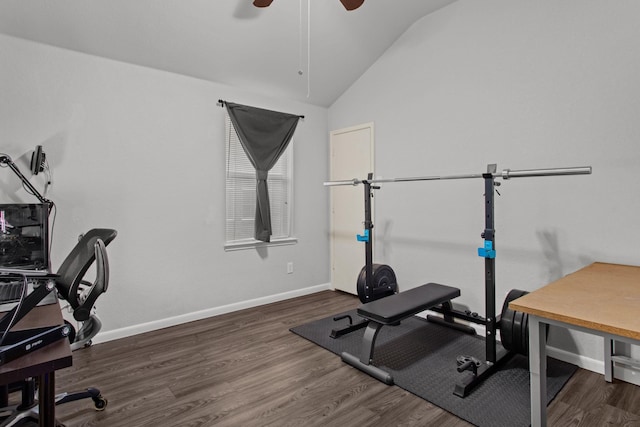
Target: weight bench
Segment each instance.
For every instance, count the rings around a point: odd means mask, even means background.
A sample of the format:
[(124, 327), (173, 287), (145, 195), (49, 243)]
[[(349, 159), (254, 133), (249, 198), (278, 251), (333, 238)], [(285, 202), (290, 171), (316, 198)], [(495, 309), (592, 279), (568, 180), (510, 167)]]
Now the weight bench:
[(346, 352), (341, 353), (342, 360), (381, 381), (389, 385), (393, 385), (394, 381), (391, 374), (371, 364), (373, 357), (375, 342), (380, 329), (385, 325), (397, 325), (403, 320), (437, 305), (447, 303), (452, 299), (460, 296), (460, 289), (435, 283), (428, 283), (418, 287), (361, 305), (357, 310), (358, 315), (368, 320), (368, 324), (364, 333), (360, 358)]

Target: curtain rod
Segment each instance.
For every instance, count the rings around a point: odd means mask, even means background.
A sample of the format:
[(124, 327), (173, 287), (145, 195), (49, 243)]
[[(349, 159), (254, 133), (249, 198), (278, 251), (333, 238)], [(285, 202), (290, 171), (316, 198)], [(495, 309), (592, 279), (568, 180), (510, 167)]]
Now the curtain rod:
[[(219, 99), (217, 103), (220, 107), (224, 107), (224, 106), (227, 102), (227, 101), (220, 99)], [(306, 117), (303, 115), (297, 115), (300, 119), (304, 119)]]

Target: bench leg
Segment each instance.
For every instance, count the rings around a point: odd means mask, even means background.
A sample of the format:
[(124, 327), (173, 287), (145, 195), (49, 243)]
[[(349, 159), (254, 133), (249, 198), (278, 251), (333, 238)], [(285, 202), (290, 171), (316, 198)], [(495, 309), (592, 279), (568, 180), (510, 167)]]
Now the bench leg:
[(355, 367), (388, 385), (393, 385), (394, 381), (391, 374), (371, 364), (373, 357), (375, 342), (378, 334), (383, 325), (374, 321), (369, 321), (363, 337), (360, 359), (350, 353), (344, 352), (340, 355), (343, 361)]
[(365, 330), (362, 343), (360, 362), (367, 365), (371, 363), (373, 359), (373, 355), (374, 351), (375, 341), (380, 330), (383, 325), (374, 321), (370, 321)]

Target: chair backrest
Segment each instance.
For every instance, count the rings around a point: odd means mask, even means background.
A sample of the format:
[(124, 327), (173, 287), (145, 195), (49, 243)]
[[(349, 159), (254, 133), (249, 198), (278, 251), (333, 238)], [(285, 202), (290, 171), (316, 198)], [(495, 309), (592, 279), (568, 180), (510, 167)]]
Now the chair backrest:
[[(78, 298), (78, 289), (87, 271), (96, 260), (96, 250), (100, 250), (96, 245), (99, 239), (104, 245), (100, 254), (99, 267), (106, 267), (104, 289), (100, 289), (100, 293), (106, 291), (106, 285), (108, 281), (108, 265), (104, 248), (107, 245), (117, 236), (117, 231), (112, 229), (92, 229), (84, 234), (70, 253), (63, 262), (57, 272), (56, 287), (59, 294), (63, 299), (67, 300), (74, 311), (74, 317), (76, 317), (75, 312), (85, 301)], [(90, 301), (86, 301), (92, 305), (97, 295)], [(87, 311), (92, 307), (89, 307), (82, 311)]]

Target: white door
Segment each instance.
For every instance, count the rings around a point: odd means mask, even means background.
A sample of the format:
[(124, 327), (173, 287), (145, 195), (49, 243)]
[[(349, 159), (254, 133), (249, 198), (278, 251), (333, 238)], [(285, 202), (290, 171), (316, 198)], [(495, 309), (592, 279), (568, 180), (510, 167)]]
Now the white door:
[[(364, 189), (362, 185), (355, 186), (338, 186), (330, 187), (331, 195), (331, 280), (332, 288), (357, 295), (356, 281), (360, 271), (365, 263), (365, 247), (363, 242), (357, 242), (356, 234), (363, 234), (364, 226)], [(360, 125), (330, 132), (330, 180), (336, 180), (365, 179), (369, 173), (373, 173), (373, 123)]]

